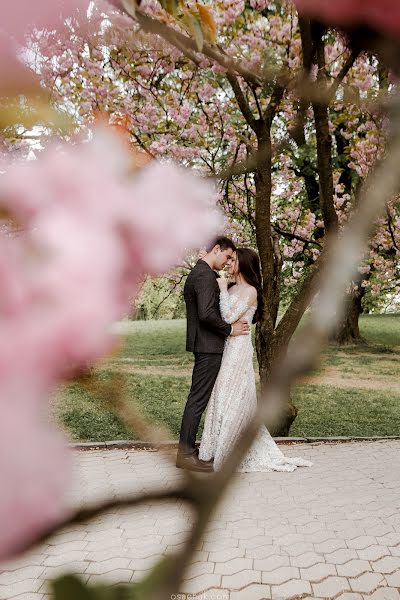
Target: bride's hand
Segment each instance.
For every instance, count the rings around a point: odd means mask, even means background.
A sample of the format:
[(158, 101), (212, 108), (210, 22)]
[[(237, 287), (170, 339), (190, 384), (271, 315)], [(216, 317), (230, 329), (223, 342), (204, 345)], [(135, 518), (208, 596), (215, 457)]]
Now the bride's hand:
[(225, 272), (223, 272), (219, 278), (218, 277), (217, 282), (219, 286), (221, 291), (227, 291), (228, 285), (228, 279)]

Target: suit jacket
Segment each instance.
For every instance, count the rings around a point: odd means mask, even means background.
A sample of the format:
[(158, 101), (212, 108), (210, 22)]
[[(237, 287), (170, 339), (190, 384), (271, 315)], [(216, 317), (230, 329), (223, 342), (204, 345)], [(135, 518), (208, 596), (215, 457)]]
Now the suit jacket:
[(223, 353), (225, 339), (230, 335), (232, 328), (222, 319), (219, 306), (219, 296), (220, 292), (217, 280), (218, 276), (205, 261), (199, 260), (187, 278), (184, 288), (184, 296), (187, 314), (187, 337), (186, 350), (191, 352), (212, 353), (219, 354)]

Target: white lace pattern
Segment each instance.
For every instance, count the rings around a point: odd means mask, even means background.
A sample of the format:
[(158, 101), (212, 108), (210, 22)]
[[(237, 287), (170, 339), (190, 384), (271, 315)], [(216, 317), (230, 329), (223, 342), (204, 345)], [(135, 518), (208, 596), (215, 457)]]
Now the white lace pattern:
[[(204, 428), (199, 451), (199, 458), (203, 460), (214, 458), (214, 470), (219, 470), (231, 452), (240, 433), (254, 415), (257, 404), (255, 379), (253, 367), (253, 348), (251, 335), (227, 338), (222, 359), (221, 368), (208, 404)], [(239, 468), (239, 472), (270, 471), (293, 471), (299, 466), (312, 466), (310, 462), (301, 458), (291, 458), (285, 457), (264, 425), (260, 430), (249, 451)], [(239, 291), (233, 288), (230, 292), (220, 292), (220, 305), (222, 318), (229, 323), (233, 323), (239, 319), (244, 320), (251, 324), (256, 308), (252, 303), (251, 288), (245, 288)]]

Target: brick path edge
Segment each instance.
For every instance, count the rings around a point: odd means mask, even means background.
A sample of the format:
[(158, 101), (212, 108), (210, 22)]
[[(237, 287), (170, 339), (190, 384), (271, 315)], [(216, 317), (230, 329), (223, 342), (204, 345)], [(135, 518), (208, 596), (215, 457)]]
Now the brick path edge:
[[(120, 449), (144, 450), (173, 449), (178, 447), (178, 441), (166, 441), (155, 444), (138, 440), (117, 440), (115, 441), (91, 442), (83, 442), (69, 443), (70, 447), (76, 450), (94, 450), (101, 449), (105, 450)], [(285, 444), (324, 443), (328, 444), (337, 443), (364, 442), (369, 441), (373, 442), (380, 441), (400, 440), (400, 435), (398, 436), (388, 436), (384, 437), (376, 436), (361, 437), (351, 436), (325, 437), (278, 437), (274, 438), (277, 444)], [(196, 446), (200, 445), (197, 441)]]

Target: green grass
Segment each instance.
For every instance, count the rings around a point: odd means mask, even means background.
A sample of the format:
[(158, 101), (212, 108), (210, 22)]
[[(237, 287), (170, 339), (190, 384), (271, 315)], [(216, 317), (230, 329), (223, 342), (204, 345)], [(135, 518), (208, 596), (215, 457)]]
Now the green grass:
[[(399, 365), (400, 343), (400, 315), (375, 315), (361, 317), (361, 331), (370, 344), (366, 347), (328, 348), (324, 353), (317, 373), (320, 377), (326, 368), (333, 369), (348, 385), (359, 378), (368, 381), (364, 387), (344, 387), (340, 385), (306, 384), (296, 386), (293, 390), (293, 399), (300, 412), (292, 427), (291, 436), (343, 436), (400, 435), (400, 393), (390, 389), (368, 389), (368, 382), (372, 379), (386, 383), (400, 374)], [(104, 366), (96, 371), (101, 382), (111, 382), (114, 369), (124, 366), (126, 383), (126, 397), (129, 402), (135, 403), (152, 423), (161, 424), (169, 429), (171, 439), (177, 439), (182, 413), (190, 385), (191, 375), (192, 355), (185, 352), (185, 322), (181, 320), (125, 323), (117, 325), (123, 339), (120, 351)], [(137, 433), (129, 430), (112, 411), (108, 402), (94, 397), (75, 383), (60, 389), (54, 404), (55, 417), (74, 440), (97, 441), (140, 438)]]
[(291, 435), (301, 437), (360, 436), (389, 436), (400, 435), (400, 395), (398, 394), (353, 388), (337, 388), (325, 385), (304, 385), (293, 389), (293, 400), (295, 405), (300, 411), (290, 431)]
[(360, 331), (369, 343), (382, 345), (378, 351), (391, 353), (393, 351), (393, 347), (400, 346), (400, 314), (391, 314), (387, 315), (365, 315), (360, 318)]

